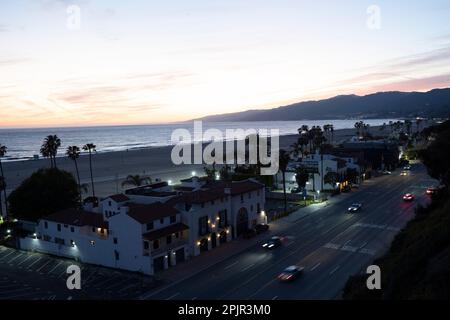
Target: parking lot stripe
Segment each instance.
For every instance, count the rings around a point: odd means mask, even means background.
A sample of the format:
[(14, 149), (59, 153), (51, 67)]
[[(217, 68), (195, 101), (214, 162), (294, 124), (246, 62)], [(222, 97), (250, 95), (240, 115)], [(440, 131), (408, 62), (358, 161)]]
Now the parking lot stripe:
[(32, 263), (32, 264), (27, 267), (31, 270), (31, 267), (36, 264), (36, 263), (42, 259), (42, 257), (38, 257), (38, 259)]
[(3, 261), (5, 260), (3, 259), (5, 259), (10, 255), (16, 252), (12, 250), (10, 250), (12, 251), (3, 256), (0, 260)]
[(40, 272), (45, 266), (53, 262), (54, 261), (50, 260), (46, 262), (36, 270), (36, 272)]
[(18, 258), (24, 255), (20, 253), (18, 254), (12, 258), (7, 262), (6, 263), (10, 264), (11, 263)]
[(22, 265), (24, 262), (36, 256), (32, 255), (34, 254), (29, 254), (26, 258), (16, 265), (18, 266)]
[(48, 270), (48, 274), (49, 274), (56, 270), (63, 262), (61, 261), (57, 263), (55, 267), (53, 267), (49, 272)]

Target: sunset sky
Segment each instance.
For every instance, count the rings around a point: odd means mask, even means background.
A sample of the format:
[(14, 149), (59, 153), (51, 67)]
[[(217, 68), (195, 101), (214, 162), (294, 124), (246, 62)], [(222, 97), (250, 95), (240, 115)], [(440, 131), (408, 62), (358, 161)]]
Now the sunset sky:
[[(0, 8), (0, 127), (24, 127), (164, 123), (190, 119), (206, 115), (280, 106), (309, 99), (317, 99), (342, 94), (364, 94), (379, 91), (423, 91), (433, 88), (450, 87), (450, 0), (337, 1), (269, 0), (174, 0), (163, 1), (63, 0), (1, 0)], [(379, 28), (369, 28), (367, 21), (371, 16), (367, 11), (370, 5), (377, 5), (380, 10)], [(80, 25), (74, 24), (73, 14), (66, 11), (71, 4), (80, 9)]]

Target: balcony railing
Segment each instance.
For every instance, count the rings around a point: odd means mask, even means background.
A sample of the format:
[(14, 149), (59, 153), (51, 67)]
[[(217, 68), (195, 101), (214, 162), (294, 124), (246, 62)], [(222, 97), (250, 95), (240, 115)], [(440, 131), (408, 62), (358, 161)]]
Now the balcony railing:
[(144, 255), (146, 256), (150, 255), (153, 256), (161, 254), (174, 249), (178, 247), (183, 245), (187, 245), (187, 240), (185, 239), (178, 239), (176, 240), (175, 240), (171, 243), (160, 247), (157, 249), (149, 248), (151, 249), (145, 250), (144, 251)]

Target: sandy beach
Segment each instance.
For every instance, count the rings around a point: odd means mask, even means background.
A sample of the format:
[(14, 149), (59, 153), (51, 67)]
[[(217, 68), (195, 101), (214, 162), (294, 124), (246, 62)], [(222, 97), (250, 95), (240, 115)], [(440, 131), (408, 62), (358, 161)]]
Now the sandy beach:
[[(96, 195), (103, 197), (111, 194), (123, 192), (122, 181), (130, 174), (148, 175), (153, 179), (171, 180), (174, 184), (181, 179), (189, 177), (194, 170), (199, 174), (203, 174), (203, 165), (174, 165), (170, 157), (172, 146), (166, 146), (164, 147), (154, 147), (136, 150), (99, 153), (93, 155), (93, 170)], [(35, 171), (41, 168), (50, 166), (48, 159), (40, 159), (38, 160), (33, 160), (10, 162), (5, 162), (4, 165), (8, 193), (15, 189), (21, 182)], [(89, 164), (89, 160), (87, 156), (81, 156), (78, 163), (82, 183), (90, 183)], [(339, 143), (349, 138), (355, 134), (355, 129), (344, 129), (334, 131), (334, 143)], [(73, 161), (65, 157), (58, 157), (57, 164), (60, 169), (66, 170), (75, 174), (75, 169)], [(287, 148), (295, 142), (299, 135), (288, 135), (280, 137), (280, 148)], [(375, 135), (379, 135), (384, 134), (376, 126), (369, 129)], [(65, 150), (60, 150), (61, 155)]]

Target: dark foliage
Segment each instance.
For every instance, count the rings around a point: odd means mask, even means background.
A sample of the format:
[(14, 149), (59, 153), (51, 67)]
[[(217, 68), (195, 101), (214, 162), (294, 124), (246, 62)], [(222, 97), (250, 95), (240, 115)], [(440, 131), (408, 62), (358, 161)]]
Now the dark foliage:
[(72, 174), (55, 168), (50, 169), (41, 169), (34, 173), (28, 178), (15, 190), (9, 195), (10, 212), (15, 218), (32, 221), (35, 221), (44, 216), (58, 211), (64, 209), (79, 206), (79, 195), (77, 183)]

